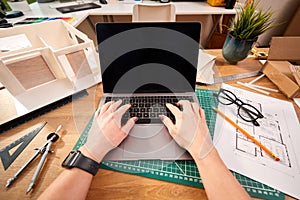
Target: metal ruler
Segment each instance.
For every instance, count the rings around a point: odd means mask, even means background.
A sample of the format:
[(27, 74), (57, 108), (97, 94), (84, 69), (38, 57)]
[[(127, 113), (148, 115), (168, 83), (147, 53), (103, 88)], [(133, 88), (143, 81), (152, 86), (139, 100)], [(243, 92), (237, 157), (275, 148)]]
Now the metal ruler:
[(218, 83), (230, 81), (235, 80), (251, 77), (256, 76), (260, 74), (260, 70), (255, 70), (257, 71), (248, 72), (239, 74), (235, 74), (226, 76), (218, 77), (214, 78), (214, 83)]
[[(19, 155), (26, 147), (32, 140), (42, 129), (47, 123), (48, 122), (44, 122), (34, 129), (27, 134), (18, 139), (0, 150), (0, 154), (1, 160), (5, 170), (8, 168)], [(17, 145), (21, 144), (14, 152), (11, 156), (9, 152), (12, 148), (13, 148), (17, 146)]]

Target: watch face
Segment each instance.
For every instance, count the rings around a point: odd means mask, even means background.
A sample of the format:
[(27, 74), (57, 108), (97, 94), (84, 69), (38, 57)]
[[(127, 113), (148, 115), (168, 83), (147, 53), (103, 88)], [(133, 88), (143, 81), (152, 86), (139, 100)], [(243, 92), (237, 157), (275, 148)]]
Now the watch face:
[(81, 154), (81, 152), (77, 150), (78, 151), (71, 151), (67, 157), (65, 159), (62, 164), (62, 167), (68, 168), (72, 168), (75, 167), (83, 170), (93, 175), (94, 176), (97, 172), (99, 168), (99, 163)]
[(62, 164), (63, 167), (72, 167), (76, 158), (77, 158), (80, 153), (77, 151), (71, 151), (67, 157), (65, 159)]

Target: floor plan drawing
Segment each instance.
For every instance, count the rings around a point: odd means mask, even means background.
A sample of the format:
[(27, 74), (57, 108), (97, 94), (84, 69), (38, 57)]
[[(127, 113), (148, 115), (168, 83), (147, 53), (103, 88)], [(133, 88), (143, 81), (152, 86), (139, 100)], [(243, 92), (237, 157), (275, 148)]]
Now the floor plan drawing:
[[(249, 133), (253, 136), (265, 146), (278, 156), (281, 160), (281, 164), (291, 167), (291, 165), (288, 153), (285, 142), (283, 140), (282, 134), (279, 121), (277, 118), (278, 116), (276, 113), (272, 114), (268, 113), (264, 113), (261, 109), (261, 104), (256, 102), (251, 101), (247, 99), (241, 99), (242, 101), (247, 103), (251, 105), (256, 105), (254, 106), (260, 110), (258, 111), (263, 112), (264, 118), (259, 120), (260, 126), (254, 126), (253, 124), (245, 122), (240, 118), (236, 112), (236, 119), (237, 123), (245, 129)], [(273, 159), (268, 155), (250, 140), (237, 130), (236, 131), (236, 151), (240, 151), (253, 156), (268, 159)]]
[(264, 146), (280, 158), (280, 161), (276, 161), (257, 145), (237, 129), (225, 120), (221, 116), (217, 116), (213, 141), (220, 155), (228, 168), (241, 174), (270, 186), (294, 197), (300, 198), (300, 192), (298, 187), (300, 184), (300, 145), (300, 124), (292, 103), (290, 102), (277, 99), (243, 90), (223, 83), (222, 88), (230, 91), (239, 99), (243, 102), (252, 105), (261, 112), (264, 117), (257, 119), (259, 126), (255, 126), (252, 122), (246, 121), (241, 118), (241, 111), (238, 111), (239, 106), (234, 103), (229, 105), (218, 104), (218, 109), (241, 127)]

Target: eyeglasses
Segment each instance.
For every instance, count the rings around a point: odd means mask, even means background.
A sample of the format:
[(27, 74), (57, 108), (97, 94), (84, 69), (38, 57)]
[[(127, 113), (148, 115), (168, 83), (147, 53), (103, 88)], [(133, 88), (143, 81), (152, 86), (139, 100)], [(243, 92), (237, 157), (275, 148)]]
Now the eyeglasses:
[(235, 104), (238, 106), (238, 114), (244, 121), (251, 122), (256, 126), (259, 126), (259, 124), (256, 120), (259, 118), (263, 118), (264, 117), (260, 111), (253, 106), (249, 104), (245, 103), (241, 100), (236, 97), (231, 91), (224, 89), (220, 89), (217, 95), (216, 93), (212, 94), (216, 97), (217, 97), (218, 102), (224, 105), (228, 105)]

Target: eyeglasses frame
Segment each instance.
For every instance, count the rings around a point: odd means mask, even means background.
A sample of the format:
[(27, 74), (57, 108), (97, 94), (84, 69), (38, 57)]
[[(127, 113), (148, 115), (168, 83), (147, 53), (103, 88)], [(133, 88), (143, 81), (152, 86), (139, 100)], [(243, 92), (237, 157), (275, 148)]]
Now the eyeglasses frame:
[[(221, 88), (217, 94), (216, 93), (212, 94), (217, 97), (218, 102), (224, 105), (229, 105), (233, 104), (237, 105), (238, 109), (238, 114), (244, 121), (251, 122), (256, 126), (259, 126), (259, 124), (257, 121), (257, 119), (262, 118), (264, 117), (260, 111), (256, 108), (250, 104), (244, 102), (240, 99), (236, 97), (236, 95), (232, 92), (228, 90)], [(220, 96), (222, 93), (228, 98), (229, 103), (226, 104), (219, 100)], [(243, 117), (240, 113), (240, 109), (243, 109), (248, 115), (250, 119), (250, 120)], [(253, 111), (248, 109), (244, 106), (248, 106), (254, 109), (257, 113), (253, 112)], [(236, 99), (232, 99), (227, 93), (228, 93), (234, 97)]]

